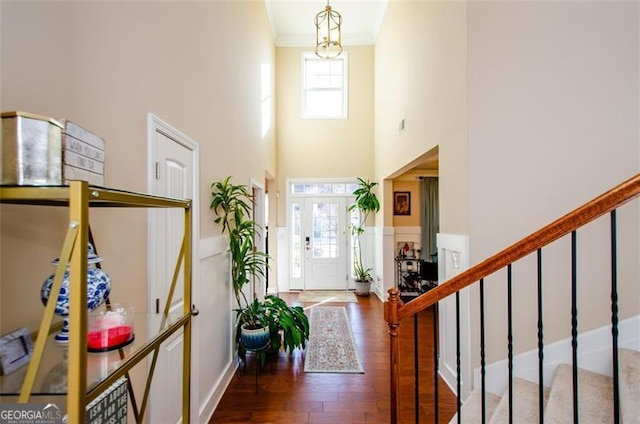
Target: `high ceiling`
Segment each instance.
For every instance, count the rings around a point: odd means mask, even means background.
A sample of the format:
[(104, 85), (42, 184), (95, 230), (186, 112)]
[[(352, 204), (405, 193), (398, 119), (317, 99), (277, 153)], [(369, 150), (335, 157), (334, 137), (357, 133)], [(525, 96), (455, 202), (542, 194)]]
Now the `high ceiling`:
[[(315, 30), (314, 19), (316, 14), (324, 9), (327, 1), (293, 0), (265, 0), (265, 4), (276, 46), (281, 47), (307, 47), (311, 50), (315, 45)], [(333, 10), (339, 12), (343, 17), (342, 30), (343, 46), (356, 45), (374, 45), (386, 9), (388, 0), (331, 0), (329, 4)], [(424, 173), (437, 172), (438, 166), (438, 148), (423, 155), (401, 170), (396, 175), (409, 175), (413, 178)]]
[[(326, 1), (288, 0), (264, 0), (274, 37), (276, 46), (281, 47), (315, 47), (315, 30), (314, 19), (316, 14), (324, 9), (327, 4)], [(387, 0), (333, 0), (329, 3), (333, 10), (339, 12), (343, 17), (342, 32), (343, 45), (373, 45), (386, 8)]]

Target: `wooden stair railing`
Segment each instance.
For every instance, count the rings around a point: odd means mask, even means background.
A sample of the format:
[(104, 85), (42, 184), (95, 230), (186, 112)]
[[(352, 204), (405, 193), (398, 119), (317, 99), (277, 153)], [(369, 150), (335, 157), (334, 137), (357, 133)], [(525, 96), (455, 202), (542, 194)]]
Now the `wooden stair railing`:
[(399, 365), (399, 328), (402, 320), (421, 312), (445, 298), (477, 282), (557, 240), (607, 213), (640, 196), (640, 173), (615, 187), (498, 253), (405, 304), (400, 300), (398, 288), (388, 289), (389, 297), (384, 306), (384, 318), (388, 325), (390, 338), (390, 416), (392, 424), (398, 423), (399, 401), (398, 391), (400, 382)]

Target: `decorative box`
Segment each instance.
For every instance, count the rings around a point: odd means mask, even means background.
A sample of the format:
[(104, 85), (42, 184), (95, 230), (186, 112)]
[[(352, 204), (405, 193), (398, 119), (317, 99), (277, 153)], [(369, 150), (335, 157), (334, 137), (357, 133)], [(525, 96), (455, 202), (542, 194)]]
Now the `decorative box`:
[(2, 137), (0, 141), (1, 148), (0, 169), (0, 184), (7, 185), (60, 185), (62, 181), (62, 154), (61, 143), (62, 125), (57, 121), (51, 118), (31, 113), (15, 111), (1, 113), (2, 123)]
[(63, 183), (67, 185), (70, 180), (82, 180), (87, 181), (91, 185), (104, 186), (104, 139), (88, 130), (73, 122), (63, 118), (60, 120), (63, 126), (62, 143), (62, 154), (63, 168), (62, 173)]

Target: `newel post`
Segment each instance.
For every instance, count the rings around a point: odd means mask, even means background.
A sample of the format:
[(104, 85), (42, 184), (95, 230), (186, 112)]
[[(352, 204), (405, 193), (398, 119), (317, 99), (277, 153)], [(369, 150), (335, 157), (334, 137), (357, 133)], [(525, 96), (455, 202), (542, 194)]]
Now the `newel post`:
[(389, 296), (384, 305), (384, 319), (388, 323), (390, 340), (390, 420), (391, 424), (397, 424), (398, 420), (399, 404), (399, 395), (398, 397), (400, 376), (399, 371), (399, 329), (398, 310), (402, 303), (399, 297), (399, 291), (396, 287), (388, 290)]

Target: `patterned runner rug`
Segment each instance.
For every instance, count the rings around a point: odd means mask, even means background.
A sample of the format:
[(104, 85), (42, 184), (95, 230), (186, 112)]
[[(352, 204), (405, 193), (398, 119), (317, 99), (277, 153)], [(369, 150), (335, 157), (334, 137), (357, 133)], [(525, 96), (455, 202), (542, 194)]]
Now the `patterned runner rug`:
[(343, 290), (345, 291), (303, 291), (299, 293), (297, 301), (304, 303), (315, 303), (338, 302), (358, 302), (354, 292)]
[(305, 356), (304, 372), (313, 373), (365, 373), (363, 369), (349, 324), (345, 307), (341, 306), (315, 306), (311, 308), (310, 325), (310, 337)]

